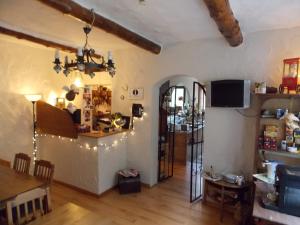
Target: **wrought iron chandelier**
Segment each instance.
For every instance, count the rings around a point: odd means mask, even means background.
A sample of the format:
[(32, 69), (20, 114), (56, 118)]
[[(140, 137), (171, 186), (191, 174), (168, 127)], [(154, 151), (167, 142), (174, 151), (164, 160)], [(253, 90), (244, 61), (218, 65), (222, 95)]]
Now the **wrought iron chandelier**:
[[(58, 74), (63, 68), (63, 72), (66, 77), (73, 71), (77, 70), (84, 73), (88, 75), (92, 78), (95, 76), (95, 72), (102, 72), (107, 71), (112, 77), (115, 75), (116, 71), (111, 52), (109, 50), (107, 60), (106, 62), (104, 56), (95, 54), (95, 50), (89, 46), (88, 41), (88, 35), (92, 30), (95, 18), (94, 11), (95, 10), (91, 9), (92, 19), (91, 23), (86, 25), (83, 29), (86, 38), (84, 46), (78, 48), (75, 61), (71, 60), (70, 62), (68, 56), (65, 57), (64, 65), (61, 65), (60, 57), (58, 49), (55, 53), (54, 67), (53, 68)], [(98, 62), (96, 62), (96, 57)]]

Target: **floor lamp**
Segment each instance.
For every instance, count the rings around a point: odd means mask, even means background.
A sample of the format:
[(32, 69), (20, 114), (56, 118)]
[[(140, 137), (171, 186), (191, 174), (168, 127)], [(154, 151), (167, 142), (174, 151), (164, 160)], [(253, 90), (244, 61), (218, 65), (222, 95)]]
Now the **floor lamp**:
[(27, 94), (25, 96), (28, 101), (32, 102), (33, 110), (33, 154), (34, 164), (37, 158), (37, 149), (36, 134), (37, 136), (36, 127), (36, 120), (35, 109), (35, 105), (36, 101), (40, 100), (42, 96), (39, 94)]

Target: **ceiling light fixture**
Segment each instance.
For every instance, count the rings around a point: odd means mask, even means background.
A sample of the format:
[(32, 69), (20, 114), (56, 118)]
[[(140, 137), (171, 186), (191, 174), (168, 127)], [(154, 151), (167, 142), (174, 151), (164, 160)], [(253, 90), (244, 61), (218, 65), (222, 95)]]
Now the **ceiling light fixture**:
[[(104, 56), (100, 55), (100, 56), (95, 54), (95, 50), (89, 46), (88, 41), (88, 35), (92, 30), (95, 19), (94, 9), (91, 9), (92, 20), (90, 24), (86, 24), (86, 25), (83, 29), (86, 37), (84, 46), (78, 48), (75, 61), (71, 60), (71, 62), (69, 62), (68, 56), (65, 56), (65, 61), (63, 67), (61, 64), (59, 51), (56, 49), (55, 56), (54, 65), (53, 69), (58, 73), (63, 69), (63, 72), (66, 77), (73, 71), (79, 71), (83, 72), (88, 75), (92, 78), (95, 76), (95, 72), (107, 72), (113, 77), (116, 72), (111, 52), (108, 50), (108, 55), (107, 62), (105, 61)], [(95, 59), (95, 57), (99, 62), (98, 64)]]

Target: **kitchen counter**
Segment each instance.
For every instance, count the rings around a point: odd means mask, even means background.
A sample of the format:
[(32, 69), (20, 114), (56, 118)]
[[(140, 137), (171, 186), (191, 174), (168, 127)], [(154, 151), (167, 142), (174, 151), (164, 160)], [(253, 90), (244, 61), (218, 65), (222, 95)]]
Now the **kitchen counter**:
[(80, 136), (95, 138), (100, 138), (109, 136), (125, 132), (129, 131), (129, 129), (120, 129), (122, 130), (118, 130), (107, 132), (99, 131), (95, 132), (83, 133), (79, 133), (79, 137)]
[(98, 195), (108, 190), (117, 184), (116, 174), (118, 171), (127, 167), (127, 136), (130, 133), (126, 130), (122, 130), (108, 133), (87, 133), (79, 135), (78, 139), (72, 139), (49, 135), (39, 137), (39, 158), (51, 161), (55, 166), (54, 179), (60, 182), (86, 191)]

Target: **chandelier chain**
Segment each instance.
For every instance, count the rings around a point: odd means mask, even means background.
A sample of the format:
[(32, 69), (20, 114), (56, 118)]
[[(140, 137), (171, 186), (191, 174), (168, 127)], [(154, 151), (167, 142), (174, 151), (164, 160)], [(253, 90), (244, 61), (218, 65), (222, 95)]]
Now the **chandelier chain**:
[[(108, 51), (107, 61), (105, 60), (103, 55), (96, 55), (94, 49), (89, 45), (88, 40), (88, 34), (92, 31), (94, 24), (95, 20), (95, 16), (94, 9), (91, 9), (91, 19), (90, 23), (86, 23), (86, 25), (83, 29), (85, 36), (85, 42), (83, 48), (78, 48), (75, 62), (72, 60), (70, 63), (67, 55), (65, 58), (65, 62), (63, 66), (59, 58), (59, 54), (58, 49), (55, 54), (54, 66), (53, 68), (58, 74), (64, 68), (63, 72), (66, 77), (74, 70), (78, 70), (87, 74), (92, 78), (95, 76), (95, 72), (100, 72), (105, 71), (109, 73), (113, 77), (116, 72), (115, 65), (110, 51)], [(98, 59), (101, 63), (97, 63), (94, 58), (94, 57)]]

